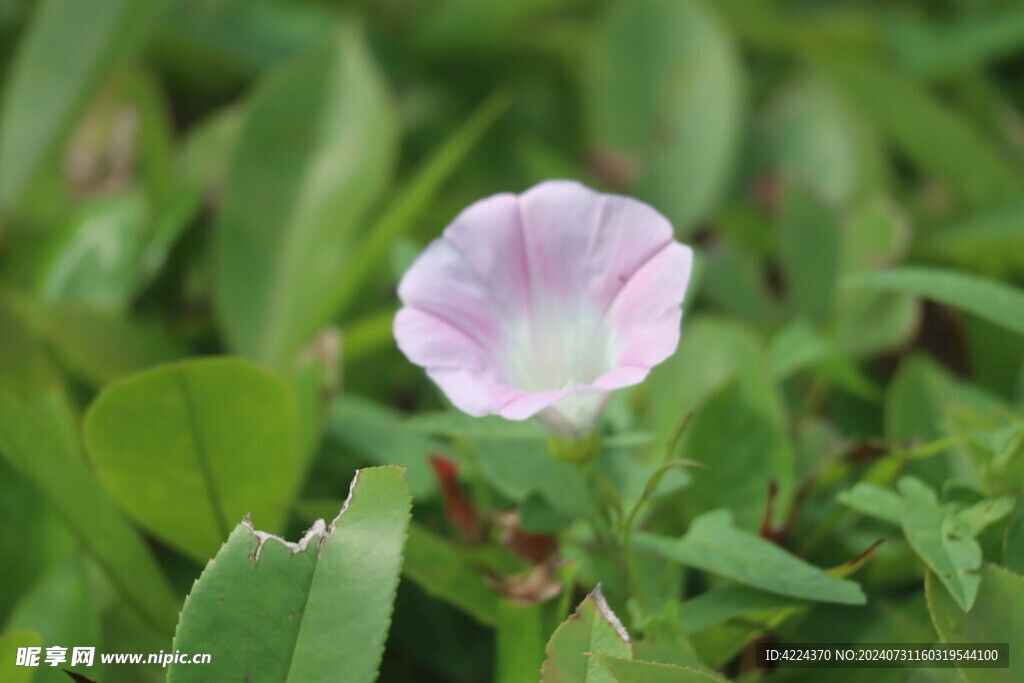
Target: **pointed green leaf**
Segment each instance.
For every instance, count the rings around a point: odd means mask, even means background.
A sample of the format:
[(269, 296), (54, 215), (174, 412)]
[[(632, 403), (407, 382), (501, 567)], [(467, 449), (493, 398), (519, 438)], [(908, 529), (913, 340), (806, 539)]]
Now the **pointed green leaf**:
[(966, 683), (1008, 683), (1020, 681), (1019, 663), (1014, 660), (1024, 648), (1024, 577), (994, 565), (985, 565), (978, 574), (981, 580), (980, 589), (973, 607), (965, 613), (941, 586), (932, 572), (927, 573), (925, 587), (929, 610), (935, 627), (942, 640), (948, 643), (1009, 642), (1010, 668), (962, 668), (958, 671)]
[(619, 620), (609, 607), (598, 586), (580, 605), (575, 612), (555, 630), (546, 648), (547, 656), (541, 671), (541, 683), (614, 683), (614, 679), (587, 654), (596, 652), (629, 658), (632, 654), (628, 635)]
[(901, 523), (908, 541), (913, 549), (937, 575), (963, 610), (969, 610), (974, 602), (978, 589), (980, 578), (977, 572), (982, 562), (982, 552), (970, 529), (940, 506), (933, 491), (917, 478), (905, 477), (899, 481), (899, 489), (903, 497)]
[(867, 482), (859, 482), (852, 489), (840, 493), (837, 497), (837, 501), (864, 514), (900, 526), (903, 502), (899, 495), (891, 491)]
[(748, 613), (797, 607), (808, 604), (800, 600), (742, 585), (726, 585), (714, 587), (684, 602), (680, 610), (680, 620), (685, 633), (695, 633), (708, 627)]
[(237, 142), (237, 151), (227, 182), (218, 226), (215, 257), (218, 315), (231, 346), (246, 356), (280, 367), (291, 361), (293, 355), (335, 312), (321, 305), (351, 264), (355, 233), (389, 179), (396, 143), (396, 127), (385, 89), (358, 28), (345, 23), (330, 42), (267, 78), (255, 91)]
[(594, 653), (590, 656), (606, 671), (611, 675), (616, 683), (706, 683), (714, 681), (721, 682), (727, 680), (722, 677), (688, 667), (669, 664), (640, 661), (598, 653)]
[(796, 557), (777, 545), (754, 534), (737, 528), (733, 525), (731, 514), (725, 510), (717, 510), (705, 514), (694, 520), (686, 534), (677, 540), (645, 533), (634, 535), (634, 544), (639, 549), (657, 553), (686, 565), (721, 575), (738, 582), (774, 593), (808, 600), (849, 604), (863, 604), (866, 598), (858, 585), (851, 581), (836, 578)]
[(114, 499), (130, 514), (154, 534), (200, 561), (213, 555), (231, 530), (227, 521), (252, 512), (272, 530), (279, 529), (298, 483), (297, 407), (289, 386), (267, 371), (235, 358), (193, 360), (142, 372), (108, 386), (91, 405), (84, 422), (85, 441), (98, 472)]
[(183, 607), (173, 647), (184, 652), (210, 652), (211, 664), (171, 666), (168, 683), (217, 680), (225, 683), (305, 681), (369, 682), (375, 679), (384, 649), (402, 560), (402, 551), (410, 518), (411, 498), (400, 467), (386, 466), (358, 470), (344, 507), (330, 525), (319, 519), (297, 544), (254, 529), (247, 519), (238, 525), (194, 586)]
[(1024, 291), (999, 282), (955, 271), (924, 267), (905, 267), (897, 269), (856, 276), (848, 280), (849, 286), (902, 292), (927, 298), (966, 311), (1024, 336)]

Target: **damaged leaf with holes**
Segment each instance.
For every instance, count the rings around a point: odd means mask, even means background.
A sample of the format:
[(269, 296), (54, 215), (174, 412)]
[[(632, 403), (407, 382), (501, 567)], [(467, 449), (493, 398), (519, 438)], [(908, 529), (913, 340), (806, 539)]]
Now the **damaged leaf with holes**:
[(175, 664), (170, 667), (169, 683), (205, 681), (235, 682), (332, 681), (357, 683), (375, 680), (384, 650), (410, 517), (411, 497), (401, 467), (385, 466), (359, 470), (353, 480), (348, 499), (333, 521), (318, 520), (297, 543), (254, 529), (259, 520), (245, 519), (240, 523), (194, 585), (184, 605), (172, 649), (187, 653), (210, 653), (211, 663), (204, 665)]

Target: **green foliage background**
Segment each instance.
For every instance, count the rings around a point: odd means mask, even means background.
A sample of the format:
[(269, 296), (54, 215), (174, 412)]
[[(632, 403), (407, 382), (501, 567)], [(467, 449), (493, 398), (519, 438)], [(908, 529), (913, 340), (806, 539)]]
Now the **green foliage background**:
[[(153, 652), (210, 645), (217, 668), (171, 667), (172, 680), (343, 680), (514, 681), (543, 680), (816, 680), (814, 670), (756, 671), (753, 642), (1010, 642), (1014, 669), (832, 670), (832, 681), (1007, 681), (1024, 679), (1024, 288), (1024, 5), (1014, 0), (150, 0), (0, 0), (0, 635), (0, 679), (68, 680), (57, 668), (13, 668), (17, 647), (93, 645), (101, 652)], [(678, 352), (639, 386), (613, 395), (588, 462), (577, 465), (535, 425), (461, 416), (397, 350), (390, 335), (397, 281), (410, 262), (464, 205), (497, 191), (521, 191), (552, 177), (639, 197), (664, 213), (698, 254)], [(359, 467), (349, 510), (296, 547), (277, 543), (255, 564), (256, 536), (239, 521), (297, 540), (316, 519), (336, 519)], [(74, 667), (102, 681), (164, 681), (159, 665)], [(457, 463), (458, 481), (437, 478), (431, 455)], [(610, 607), (632, 637), (626, 643), (605, 616)], [(238, 670), (219, 664), (240, 651)]]

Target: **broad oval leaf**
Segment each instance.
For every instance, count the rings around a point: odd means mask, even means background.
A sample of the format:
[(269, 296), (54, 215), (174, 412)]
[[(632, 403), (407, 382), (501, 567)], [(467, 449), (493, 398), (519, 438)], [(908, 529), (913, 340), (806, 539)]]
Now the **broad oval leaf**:
[(236, 154), (227, 181), (217, 232), (215, 257), (218, 313), (229, 343), (242, 354), (278, 367), (290, 362), (292, 354), (332, 316), (336, 289), (353, 255), (355, 231), (389, 179), (396, 145), (396, 127), (383, 85), (358, 29), (345, 23), (330, 42), (271, 76), (256, 90), (241, 130)]
[(94, 402), (85, 417), (84, 437), (99, 475), (116, 501), (152, 533), (201, 562), (213, 555), (231, 530), (228, 521), (250, 512), (272, 529), (279, 529), (299, 478), (296, 400), (286, 384), (274, 375), (238, 358), (195, 360), (142, 372), (108, 386)]
[(140, 2), (133, 0), (97, 0), (85, 3), (74, 0), (49, 0), (40, 3), (30, 29), (20, 44), (6, 89), (0, 127), (0, 216), (10, 209), (31, 182), (48, 155), (52, 154), (96, 83), (137, 48), (165, 3), (159, 0)]
[(731, 175), (743, 113), (744, 88), (742, 67), (732, 40), (710, 9), (698, 0), (635, 0), (612, 4), (601, 21), (591, 53), (587, 97), (591, 147), (608, 175), (626, 183), (638, 194), (667, 215), (681, 232), (687, 232), (713, 210)]
[(403, 480), (403, 469), (393, 465), (359, 470), (353, 480), (348, 499), (330, 525), (319, 519), (300, 541), (292, 543), (254, 528), (247, 518), (238, 526), (195, 584), (184, 605), (173, 645), (174, 650), (211, 653), (211, 664), (171, 666), (168, 683), (199, 681), (243, 682), (330, 681), (360, 683), (374, 680), (382, 657), (402, 561), (402, 553), (411, 513), (411, 496)]

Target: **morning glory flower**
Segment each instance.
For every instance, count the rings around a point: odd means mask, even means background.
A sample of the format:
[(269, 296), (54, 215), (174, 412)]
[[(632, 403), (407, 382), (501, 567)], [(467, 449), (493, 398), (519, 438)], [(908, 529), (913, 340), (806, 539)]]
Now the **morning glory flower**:
[(636, 384), (676, 350), (680, 334), (681, 307), (691, 270), (692, 249), (675, 241), (670, 223), (647, 204), (622, 196), (601, 194), (573, 181), (555, 180), (542, 183), (520, 195), (505, 193), (485, 198), (467, 207), (413, 263), (401, 280), (398, 292), (403, 305), (393, 321), (398, 346), (411, 362), (422, 367), (456, 407), (473, 416), (497, 414), (513, 421), (537, 416), (554, 434), (574, 439), (590, 432), (611, 391)]

